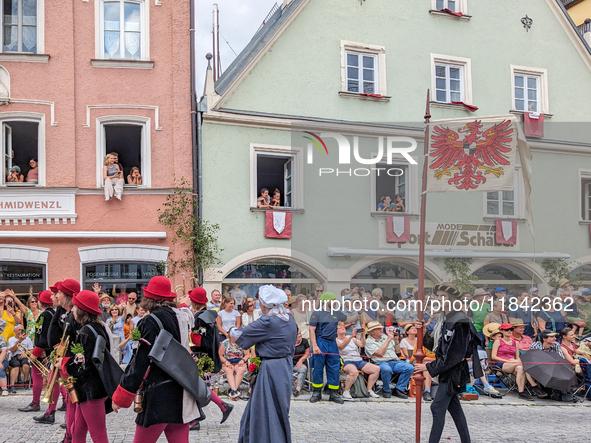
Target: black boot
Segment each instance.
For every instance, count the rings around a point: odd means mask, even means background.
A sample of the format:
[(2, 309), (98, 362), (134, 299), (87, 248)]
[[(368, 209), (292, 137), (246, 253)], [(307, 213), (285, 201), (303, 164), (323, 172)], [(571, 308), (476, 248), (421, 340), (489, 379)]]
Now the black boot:
[(343, 404), (344, 402), (343, 398), (341, 396), (338, 392), (338, 390), (335, 390), (331, 389), (330, 392), (329, 402), (334, 402), (338, 404)]
[(200, 429), (200, 422), (196, 420), (191, 422), (190, 421), (190, 426), (189, 430), (192, 431), (199, 431)]
[(34, 417), (33, 418), (37, 423), (46, 424), (54, 424), (55, 422), (55, 411), (51, 412), (42, 416)]
[(40, 411), (40, 405), (37, 403), (31, 402), (29, 405), (24, 408), (19, 408), (18, 410), (21, 412), (35, 412)]
[(322, 394), (320, 390), (314, 390), (310, 399), (310, 402), (313, 403), (320, 401), (322, 398)]
[(62, 404), (57, 410), (57, 411), (64, 412), (66, 411), (67, 407), (66, 403), (63, 401), (62, 400)]
[(228, 404), (224, 402), (222, 402), (222, 404), (225, 409), (226, 410), (222, 412), (222, 419), (220, 423), (221, 424), (225, 422), (229, 416), (235, 406)]

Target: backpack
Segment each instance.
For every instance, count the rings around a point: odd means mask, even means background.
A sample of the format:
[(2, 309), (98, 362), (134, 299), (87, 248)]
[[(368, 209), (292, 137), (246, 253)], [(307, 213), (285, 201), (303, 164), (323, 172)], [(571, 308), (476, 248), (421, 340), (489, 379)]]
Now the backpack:
[(368, 392), (364, 378), (360, 374), (353, 384), (350, 389), (350, 393), (353, 398), (365, 398), (369, 397), (369, 392)]

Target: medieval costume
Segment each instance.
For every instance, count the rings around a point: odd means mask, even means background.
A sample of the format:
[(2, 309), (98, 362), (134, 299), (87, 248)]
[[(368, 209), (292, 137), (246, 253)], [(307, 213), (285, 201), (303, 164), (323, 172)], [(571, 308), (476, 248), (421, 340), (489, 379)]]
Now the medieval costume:
[[(66, 355), (62, 361), (62, 369), (66, 378), (72, 377), (76, 380), (73, 383), (78, 402), (67, 407), (74, 409), (74, 420), (71, 427), (72, 443), (85, 443), (87, 434), (89, 432), (93, 443), (108, 443), (108, 439), (106, 427), (106, 410), (111, 411), (107, 393), (98, 371), (92, 359), (98, 336), (102, 336), (106, 342), (106, 348), (110, 351), (109, 337), (104, 325), (97, 320), (101, 313), (98, 295), (92, 291), (85, 290), (80, 292), (73, 297), (73, 304), (81, 311), (85, 311), (93, 316), (89, 322), (83, 324), (73, 343), (69, 346)], [(77, 352), (77, 346), (81, 351)]]
[(274, 443), (291, 442), (291, 431), (289, 419), (292, 379), (293, 381), (292, 363), (297, 335), (297, 326), (293, 318), (287, 312), (283, 305), (287, 301), (287, 297), (283, 291), (271, 285), (266, 285), (259, 288), (259, 299), (263, 307), (271, 310), (242, 330), (233, 330), (231, 334), (240, 335), (236, 342), (241, 348), (246, 349), (256, 345), (256, 352), (261, 361), (257, 378), (240, 424), (239, 443)]
[[(481, 342), (477, 332), (467, 315), (461, 311), (453, 311), (446, 314), (442, 323), (437, 326), (435, 331), (436, 343), (436, 360), (426, 364), (426, 368), (432, 377), (439, 377), (439, 385), (431, 409), (433, 416), (433, 422), (429, 442), (434, 443), (439, 442), (444, 427), (446, 410), (450, 412), (460, 436), (462, 443), (470, 442), (470, 437), (465, 416), (462, 409), (458, 395), (465, 391), (466, 384), (470, 382), (470, 373), (467, 359), (470, 359), (474, 354), (473, 365), (474, 377), (478, 379), (483, 375), (478, 354), (477, 347)], [(459, 297), (460, 293), (456, 288), (450, 285), (436, 285), (434, 291), (443, 291), (454, 297)]]
[(141, 335), (141, 339), (135, 357), (127, 367), (119, 385), (112, 398), (114, 407), (130, 407), (140, 387), (143, 396), (142, 409), (136, 419), (136, 430), (134, 442), (141, 443), (156, 442), (163, 431), (169, 442), (188, 442), (189, 423), (200, 416), (196, 400), (187, 392), (169, 375), (156, 365), (152, 365), (148, 356), (160, 331), (157, 321), (152, 316), (157, 317), (164, 329), (188, 350), (189, 332), (193, 325), (193, 316), (188, 307), (173, 308), (165, 305), (164, 302), (173, 300), (177, 295), (171, 291), (171, 283), (166, 277), (156, 276), (151, 279), (147, 287), (142, 288), (144, 297), (163, 302), (155, 307), (138, 325)]

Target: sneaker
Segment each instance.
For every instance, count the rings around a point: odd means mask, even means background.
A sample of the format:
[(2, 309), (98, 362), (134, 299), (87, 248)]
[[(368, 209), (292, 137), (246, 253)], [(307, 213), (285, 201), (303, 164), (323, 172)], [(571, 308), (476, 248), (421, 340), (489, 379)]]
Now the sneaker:
[(322, 398), (322, 394), (320, 390), (314, 390), (310, 399), (310, 402), (313, 403), (320, 401)]
[(122, 199), (122, 195), (120, 194), (116, 194), (115, 198), (117, 198), (120, 202)]
[(379, 398), (379, 394), (378, 396), (373, 390), (368, 390), (368, 391), (370, 398)]
[(330, 394), (329, 399), (330, 402), (334, 402), (338, 404), (342, 404), (345, 402), (344, 401), (341, 395), (339, 394), (337, 390), (331, 390)]
[(392, 393), (395, 397), (402, 399), (406, 399), (409, 397), (405, 393), (397, 389), (394, 389)]
[(518, 393), (518, 397), (521, 399), (530, 400), (532, 400), (532, 396), (526, 391), (523, 391)]
[(535, 395), (539, 398), (544, 398), (548, 397), (548, 393), (547, 393), (541, 389), (542, 388), (538, 385), (534, 386), (533, 385), (532, 389)]
[(105, 201), (109, 201), (110, 199), (109, 195), (108, 197), (107, 195), (105, 198)]
[(384, 392), (382, 394), (383, 398), (391, 398), (392, 394), (391, 392), (382, 391)]
[(342, 395), (342, 399), (345, 401), (349, 401), (353, 402), (354, 400), (351, 395), (350, 392), (351, 391), (344, 391)]
[(11, 394), (16, 394), (17, 392), (16, 393), (16, 388), (13, 386), (11, 386), (8, 388), (8, 392)]
[(495, 395), (499, 395), (500, 393), (499, 391), (495, 389), (492, 385), (490, 385), (482, 390), (488, 394)]
[(426, 401), (433, 401), (433, 399), (431, 395), (430, 391), (424, 391), (423, 394), (423, 400)]
[(8, 392), (5, 388), (2, 392), (2, 396), (8, 396)]
[(234, 400), (236, 400), (240, 395), (240, 391), (238, 390), (231, 390), (230, 393), (230, 397)]
[(581, 369), (580, 364), (576, 364), (575, 367), (575, 371), (578, 375), (579, 374), (581, 373)]
[(220, 423), (221, 424), (225, 422), (229, 416), (232, 411), (234, 407), (233, 405), (222, 402), (222, 405), (225, 409), (225, 411), (222, 411), (222, 419)]

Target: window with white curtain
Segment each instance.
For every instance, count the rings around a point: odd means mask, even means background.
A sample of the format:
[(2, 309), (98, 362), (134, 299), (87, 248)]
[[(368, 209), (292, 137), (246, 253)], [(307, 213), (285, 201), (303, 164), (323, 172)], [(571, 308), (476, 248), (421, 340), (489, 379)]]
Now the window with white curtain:
[(2, 15), (1, 19), (2, 33), (2, 53), (29, 53), (36, 54), (38, 51), (38, 0), (2, 0)]
[(103, 0), (101, 10), (101, 55), (103, 59), (143, 60), (145, 49), (144, 14), (144, 1), (122, 0)]

